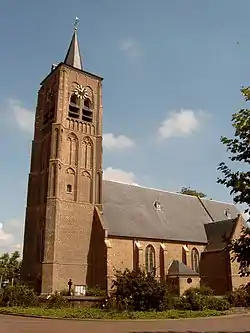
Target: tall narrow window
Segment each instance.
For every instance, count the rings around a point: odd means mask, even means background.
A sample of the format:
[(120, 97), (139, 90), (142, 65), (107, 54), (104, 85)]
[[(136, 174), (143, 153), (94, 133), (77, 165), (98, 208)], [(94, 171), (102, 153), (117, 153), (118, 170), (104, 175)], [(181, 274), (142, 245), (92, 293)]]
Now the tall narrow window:
[(93, 163), (93, 144), (92, 140), (89, 137), (85, 137), (83, 141), (83, 160), (82, 160), (84, 164), (83, 163), (84, 168), (88, 169), (92, 169)]
[(77, 136), (73, 133), (70, 133), (67, 139), (68, 143), (68, 164), (72, 165), (76, 165), (78, 161), (78, 150), (79, 144)]
[(148, 245), (146, 248), (145, 255), (145, 264), (146, 272), (151, 274), (155, 274), (155, 251), (152, 245)]
[(57, 127), (55, 130), (55, 138), (54, 153), (54, 157), (56, 158), (58, 157), (59, 143), (60, 138), (59, 137), (59, 130)]
[(187, 264), (187, 252), (183, 246), (182, 248), (182, 261), (186, 266)]
[(78, 119), (80, 115), (80, 102), (79, 98), (78, 98), (73, 94), (70, 99), (69, 110), (69, 114), (68, 112), (69, 117), (73, 118)]
[(199, 253), (197, 249), (195, 248), (193, 248), (191, 252), (191, 260), (192, 270), (196, 272), (197, 273), (199, 273)]
[(44, 103), (43, 123), (44, 126), (54, 121), (56, 104), (55, 95), (55, 93), (50, 89), (49, 89), (45, 97), (46, 99)]
[(55, 196), (56, 190), (56, 164), (53, 163), (52, 165), (51, 172), (51, 196)]
[(84, 101), (84, 103), (82, 111), (82, 120), (88, 122), (92, 122), (93, 116), (93, 112), (91, 102), (89, 98), (86, 98)]

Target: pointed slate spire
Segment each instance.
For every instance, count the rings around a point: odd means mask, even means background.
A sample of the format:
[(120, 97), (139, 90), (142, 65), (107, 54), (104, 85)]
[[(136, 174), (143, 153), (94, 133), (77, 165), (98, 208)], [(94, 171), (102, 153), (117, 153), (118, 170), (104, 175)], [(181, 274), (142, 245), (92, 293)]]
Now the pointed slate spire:
[(78, 40), (77, 33), (77, 25), (79, 21), (79, 20), (76, 16), (76, 20), (74, 24), (74, 31), (70, 45), (64, 61), (64, 63), (68, 65), (78, 69), (83, 70), (82, 62)]

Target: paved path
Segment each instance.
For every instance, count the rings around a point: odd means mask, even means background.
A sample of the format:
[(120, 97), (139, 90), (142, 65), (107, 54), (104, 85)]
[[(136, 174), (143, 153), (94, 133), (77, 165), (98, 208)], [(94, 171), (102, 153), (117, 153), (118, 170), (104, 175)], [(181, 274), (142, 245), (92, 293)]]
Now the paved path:
[(194, 319), (146, 321), (87, 321), (61, 320), (41, 319), (13, 316), (8, 316), (0, 315), (0, 333), (52, 333), (124, 333), (128, 332), (133, 333), (146, 333), (163, 332), (167, 333), (180, 332), (218, 332), (222, 333), (229, 332), (246, 332), (250, 333), (250, 313), (249, 315), (227, 316), (229, 317)]

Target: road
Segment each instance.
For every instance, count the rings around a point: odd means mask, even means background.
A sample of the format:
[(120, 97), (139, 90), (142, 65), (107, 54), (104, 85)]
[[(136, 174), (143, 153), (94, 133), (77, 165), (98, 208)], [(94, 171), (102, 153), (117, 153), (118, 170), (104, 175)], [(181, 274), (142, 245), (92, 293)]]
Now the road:
[(13, 316), (0, 315), (0, 333), (7, 333), (11, 332), (16, 333), (68, 333), (70, 332), (75, 333), (124, 333), (128, 332), (145, 333), (163, 332), (167, 333), (180, 332), (218, 332), (222, 333), (231, 332), (246, 332), (250, 333), (250, 314), (246, 315), (242, 315), (222, 317), (192, 319), (170, 320), (144, 321), (84, 321), (70, 320), (42, 319)]

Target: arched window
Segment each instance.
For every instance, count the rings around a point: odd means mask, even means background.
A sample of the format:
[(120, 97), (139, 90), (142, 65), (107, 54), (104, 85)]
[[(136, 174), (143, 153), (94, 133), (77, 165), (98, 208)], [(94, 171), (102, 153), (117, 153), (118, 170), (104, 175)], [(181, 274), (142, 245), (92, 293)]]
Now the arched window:
[(84, 101), (84, 103), (82, 111), (82, 120), (88, 122), (92, 122), (93, 115), (92, 104), (89, 98), (86, 98)]
[(68, 112), (69, 117), (73, 118), (78, 119), (80, 115), (80, 102), (79, 98), (77, 98), (75, 94), (73, 94), (70, 99), (69, 108), (69, 114)]
[(187, 252), (183, 246), (182, 248), (182, 261), (186, 266), (187, 264)]
[(196, 272), (197, 273), (199, 273), (199, 253), (197, 249), (195, 248), (193, 248), (191, 252), (191, 260), (192, 270)]
[(148, 245), (146, 248), (145, 255), (145, 264), (146, 272), (149, 273), (155, 274), (155, 251), (152, 245)]

